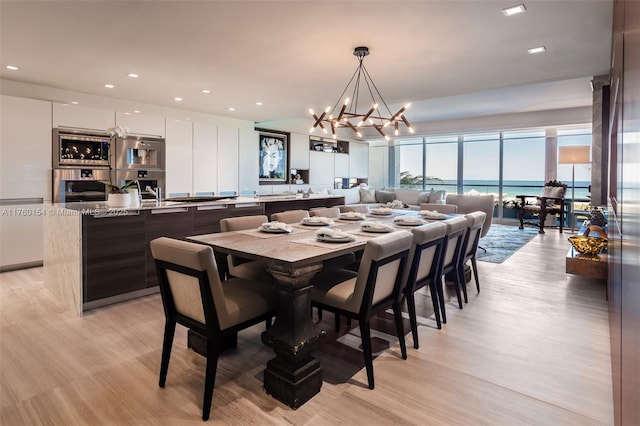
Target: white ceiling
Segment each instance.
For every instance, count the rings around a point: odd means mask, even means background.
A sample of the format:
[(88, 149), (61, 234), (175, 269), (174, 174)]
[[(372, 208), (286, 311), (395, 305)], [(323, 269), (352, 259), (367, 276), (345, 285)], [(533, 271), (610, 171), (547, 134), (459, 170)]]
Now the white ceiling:
[[(319, 110), (334, 104), (358, 64), (352, 49), (363, 44), (372, 50), (364, 63), (390, 107), (412, 102), (407, 118), (414, 123), (483, 115), (586, 106), (591, 104), (589, 81), (593, 75), (607, 74), (609, 68), (612, 14), (612, 0), (525, 0), (527, 12), (507, 19), (501, 9), (519, 4), (520, 0), (339, 1), (59, 1), (0, 1), (0, 53), (2, 78), (68, 90), (245, 119), (258, 122), (302, 118), (309, 121), (308, 108)], [(543, 45), (548, 49), (544, 54), (528, 55), (527, 48)], [(19, 65), (19, 71), (6, 70), (8, 64)], [(136, 80), (127, 76), (130, 71), (141, 75)], [(115, 84), (115, 89), (104, 89), (105, 83)], [(212, 90), (207, 96), (199, 91), (204, 88)], [(179, 103), (173, 100), (177, 95), (185, 99)]]

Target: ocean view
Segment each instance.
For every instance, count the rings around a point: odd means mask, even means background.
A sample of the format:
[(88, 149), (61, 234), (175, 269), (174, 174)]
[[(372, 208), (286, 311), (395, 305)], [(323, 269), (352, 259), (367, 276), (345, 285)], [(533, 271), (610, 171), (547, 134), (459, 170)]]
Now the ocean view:
[[(530, 195), (537, 195), (541, 194), (544, 185), (544, 181), (505, 180), (503, 183), (503, 199), (513, 198), (517, 195), (523, 194)], [(469, 180), (464, 182), (463, 192), (467, 193), (474, 190), (482, 194), (499, 194), (499, 182), (496, 180)], [(428, 190), (432, 188), (439, 190), (445, 190), (449, 193), (457, 193), (457, 182), (452, 180), (443, 180), (436, 183), (426, 183), (424, 187)], [(575, 181), (575, 198), (580, 199), (588, 198), (590, 194), (588, 188), (590, 182), (584, 181)], [(417, 185), (401, 185), (402, 188), (420, 190), (421, 187)], [(566, 198), (571, 198), (571, 183), (569, 180), (566, 196)]]

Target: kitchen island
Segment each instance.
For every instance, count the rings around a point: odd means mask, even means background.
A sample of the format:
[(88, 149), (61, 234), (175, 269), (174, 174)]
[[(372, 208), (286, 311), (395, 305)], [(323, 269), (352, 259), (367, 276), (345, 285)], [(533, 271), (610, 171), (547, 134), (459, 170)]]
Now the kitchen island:
[(82, 203), (52, 204), (44, 218), (44, 286), (59, 300), (78, 315), (90, 309), (158, 292), (158, 286), (155, 268), (148, 241), (161, 236), (183, 239), (187, 236), (220, 232), (220, 219), (231, 217), (264, 214), (268, 216), (279, 211), (335, 206), (344, 204), (344, 196), (326, 196), (312, 195), (306, 199), (287, 194), (286, 196), (244, 197), (214, 201), (197, 202), (145, 201), (140, 207), (112, 208), (103, 203), (88, 202)]

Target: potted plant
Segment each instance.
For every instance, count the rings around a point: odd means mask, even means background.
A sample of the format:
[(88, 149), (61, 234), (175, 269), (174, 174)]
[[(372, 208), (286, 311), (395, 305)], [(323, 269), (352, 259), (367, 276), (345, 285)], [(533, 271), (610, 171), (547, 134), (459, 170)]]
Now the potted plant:
[[(128, 181), (122, 186), (113, 185), (112, 178), (113, 177), (111, 162), (110, 160), (109, 169), (109, 181), (103, 181), (108, 191), (107, 200), (107, 204), (111, 207), (125, 207), (131, 205), (131, 204), (138, 205), (139, 199), (139, 184), (137, 180)], [(113, 146), (117, 137), (124, 138), (129, 133), (129, 129), (127, 127), (115, 126), (106, 130), (110, 137)], [(111, 149), (110, 155), (114, 152)]]
[(115, 185), (109, 181), (105, 181), (101, 182), (107, 187), (108, 194), (107, 203), (110, 207), (126, 207), (130, 205), (137, 205), (138, 201), (139, 185), (137, 180), (131, 180), (120, 186)]
[(504, 198), (502, 202), (503, 206), (503, 218), (517, 218), (518, 213), (521, 208), (521, 204), (520, 199), (516, 198)]

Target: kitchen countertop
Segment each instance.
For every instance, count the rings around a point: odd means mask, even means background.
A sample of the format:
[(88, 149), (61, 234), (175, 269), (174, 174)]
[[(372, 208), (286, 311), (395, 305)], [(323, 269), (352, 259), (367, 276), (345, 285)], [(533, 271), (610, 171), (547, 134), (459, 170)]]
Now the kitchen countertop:
[(300, 199), (329, 199), (343, 197), (342, 195), (325, 195), (313, 194), (308, 197), (302, 198), (297, 197), (296, 194), (283, 194), (281, 195), (270, 195), (254, 197), (241, 197), (209, 201), (188, 202), (168, 201), (144, 200), (141, 206), (116, 207), (108, 206), (106, 202), (86, 202), (64, 203), (52, 204), (53, 207), (78, 211), (84, 214), (117, 213), (132, 211), (163, 209), (186, 207), (239, 205), (248, 204), (264, 203)]

